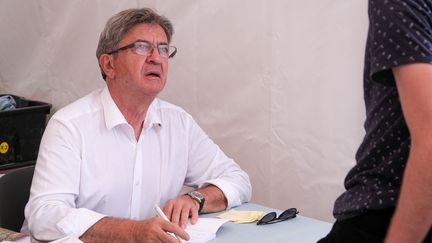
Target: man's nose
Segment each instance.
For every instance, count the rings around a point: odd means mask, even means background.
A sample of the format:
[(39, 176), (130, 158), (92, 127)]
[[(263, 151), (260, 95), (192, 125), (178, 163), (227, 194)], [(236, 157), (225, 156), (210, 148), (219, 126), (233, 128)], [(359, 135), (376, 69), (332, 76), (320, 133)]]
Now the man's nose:
[(147, 60), (155, 62), (158, 62), (159, 63), (161, 59), (161, 57), (159, 53), (158, 48), (157, 49), (156, 47), (152, 49), (147, 57)]

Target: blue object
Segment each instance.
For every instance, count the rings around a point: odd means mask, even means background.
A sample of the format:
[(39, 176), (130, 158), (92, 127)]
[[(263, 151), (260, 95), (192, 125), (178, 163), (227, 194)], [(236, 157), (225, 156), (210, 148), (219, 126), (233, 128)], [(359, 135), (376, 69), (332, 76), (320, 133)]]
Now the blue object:
[(2, 95), (4, 96), (0, 96), (0, 111), (2, 111), (11, 110), (16, 108), (16, 102), (14, 98), (10, 95)]
[[(300, 243), (308, 243), (315, 242), (327, 235), (332, 227), (332, 224), (322, 221), (300, 215), (297, 215), (297, 217), (290, 220), (284, 221), (279, 223), (259, 226), (255, 223), (237, 224), (231, 222), (227, 222), (220, 227), (216, 234), (216, 238), (211, 241), (211, 243), (226, 243), (237, 242), (258, 243), (267, 242)], [(269, 208), (258, 204), (246, 203), (232, 209), (243, 211), (250, 211), (275, 212), (279, 215), (282, 211), (273, 208)], [(208, 217), (212, 218), (222, 213), (218, 212), (219, 213), (201, 214), (198, 216), (204, 218)]]

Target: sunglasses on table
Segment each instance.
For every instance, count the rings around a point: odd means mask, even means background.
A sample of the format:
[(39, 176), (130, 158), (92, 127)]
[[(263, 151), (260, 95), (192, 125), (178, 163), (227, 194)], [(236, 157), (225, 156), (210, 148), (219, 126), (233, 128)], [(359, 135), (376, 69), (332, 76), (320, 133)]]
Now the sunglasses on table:
[(275, 212), (271, 212), (263, 216), (257, 223), (257, 225), (261, 225), (272, 224), (288, 220), (296, 217), (296, 215), (300, 212), (295, 208), (290, 208), (282, 212), (277, 218), (277, 214)]

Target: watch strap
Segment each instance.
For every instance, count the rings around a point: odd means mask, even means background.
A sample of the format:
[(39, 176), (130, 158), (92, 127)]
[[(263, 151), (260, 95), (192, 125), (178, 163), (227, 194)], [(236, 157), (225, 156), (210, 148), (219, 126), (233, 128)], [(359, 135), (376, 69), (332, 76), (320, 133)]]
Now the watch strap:
[(203, 195), (201, 193), (197, 191), (191, 191), (185, 194), (186, 195), (187, 195), (191, 197), (192, 199), (196, 200), (199, 204), (199, 208), (198, 212), (200, 213), (202, 210), (204, 205), (205, 199)]

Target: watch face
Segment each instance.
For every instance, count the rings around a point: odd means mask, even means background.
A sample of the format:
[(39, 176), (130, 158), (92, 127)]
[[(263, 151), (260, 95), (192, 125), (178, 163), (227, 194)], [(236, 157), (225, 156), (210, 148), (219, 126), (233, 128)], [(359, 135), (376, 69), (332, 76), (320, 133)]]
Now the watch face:
[(191, 191), (189, 194), (193, 197), (194, 197), (200, 201), (202, 201), (204, 198), (202, 194), (196, 191)]

